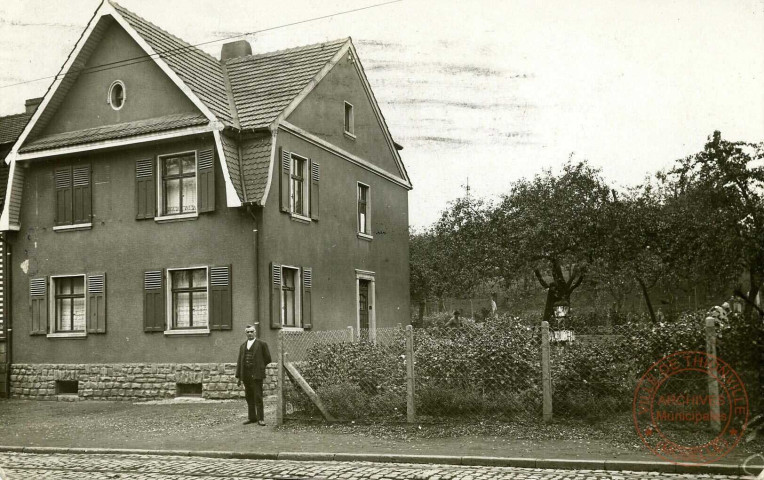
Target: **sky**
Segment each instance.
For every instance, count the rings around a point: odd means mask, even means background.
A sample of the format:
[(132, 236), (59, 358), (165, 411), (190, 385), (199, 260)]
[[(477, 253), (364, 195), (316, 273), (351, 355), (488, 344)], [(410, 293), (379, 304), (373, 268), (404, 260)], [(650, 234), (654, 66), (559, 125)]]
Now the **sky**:
[[(702, 148), (707, 136), (717, 129), (728, 140), (764, 141), (764, 0), (683, 1), (667, 0), (564, 0), (543, 2), (514, 0), (406, 0), (280, 28), (275, 27), (382, 3), (387, 0), (288, 0), (266, 4), (249, 0), (122, 0), (118, 3), (192, 44), (212, 42), (199, 47), (218, 57), (225, 38), (261, 31), (245, 36), (257, 53), (351, 36), (394, 139), (405, 147), (401, 154), (414, 187), (409, 196), (410, 225), (420, 229), (432, 224), (449, 202), (464, 195), (468, 183), (471, 195), (493, 200), (509, 190), (511, 182), (550, 169), (557, 172), (568, 159), (585, 160), (600, 168), (605, 179), (619, 188), (640, 183), (645, 177)], [(25, 99), (43, 95), (53, 79), (31, 81), (55, 75), (99, 4), (99, 0), (5, 0), (0, 3), (0, 115), (22, 112)]]

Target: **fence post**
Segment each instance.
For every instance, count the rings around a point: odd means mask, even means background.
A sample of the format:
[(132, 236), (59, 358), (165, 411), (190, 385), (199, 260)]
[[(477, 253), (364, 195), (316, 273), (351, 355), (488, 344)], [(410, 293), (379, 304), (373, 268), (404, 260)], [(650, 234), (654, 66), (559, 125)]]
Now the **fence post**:
[(278, 332), (277, 351), (277, 394), (276, 417), (276, 425), (283, 425), (285, 406), (285, 392), (284, 363), (285, 357), (283, 331), (279, 330)]
[(406, 362), (407, 398), (407, 423), (415, 423), (416, 420), (414, 394), (415, 385), (414, 370), (414, 353), (413, 330), (413, 326), (407, 324), (406, 329), (406, 352), (405, 354)]
[(708, 357), (707, 372), (708, 370), (708, 386), (710, 417), (711, 428), (716, 432), (720, 432), (721, 430), (719, 402), (710, 400), (719, 398), (719, 386), (716, 377), (717, 373), (716, 350), (716, 336), (715, 319), (712, 317), (706, 317), (705, 322), (706, 350)]
[(542, 402), (543, 408), (543, 421), (548, 422), (552, 420), (553, 411), (552, 398), (552, 391), (550, 365), (549, 338), (549, 323), (543, 320), (541, 328), (542, 378), (542, 392), (543, 398)]
[(349, 340), (352, 344), (355, 341), (354, 330), (352, 326), (348, 326), (347, 328), (348, 330)]

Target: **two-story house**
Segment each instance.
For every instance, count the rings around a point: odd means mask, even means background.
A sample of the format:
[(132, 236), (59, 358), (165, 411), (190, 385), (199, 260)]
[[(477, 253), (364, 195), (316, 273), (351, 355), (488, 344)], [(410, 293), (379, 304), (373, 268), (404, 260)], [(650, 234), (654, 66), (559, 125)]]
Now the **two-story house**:
[(408, 193), (411, 183), (350, 38), (252, 56), (246, 40), (225, 44), (218, 60), (112, 2), (104, 1), (99, 7), (7, 157), (9, 179), (0, 224), (14, 250), (10, 272), (14, 348), (11, 391), (16, 397), (53, 398), (60, 394), (91, 398), (155, 398), (190, 392), (212, 398), (238, 396), (231, 370), (246, 324), (257, 324), (260, 336), (275, 349), (279, 329), (344, 329), (351, 325), (358, 336), (373, 336), (376, 328), (408, 322)]

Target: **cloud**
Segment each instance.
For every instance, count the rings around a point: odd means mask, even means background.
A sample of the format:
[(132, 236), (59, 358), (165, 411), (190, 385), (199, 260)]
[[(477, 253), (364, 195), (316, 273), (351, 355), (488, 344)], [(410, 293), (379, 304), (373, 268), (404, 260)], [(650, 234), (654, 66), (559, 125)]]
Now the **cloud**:
[(410, 140), (424, 142), (430, 142), (447, 144), (454, 145), (466, 145), (472, 143), (471, 141), (466, 139), (453, 137), (435, 136), (415, 136), (410, 138)]
[(473, 110), (496, 109), (515, 109), (526, 110), (536, 108), (532, 105), (527, 103), (505, 102), (484, 102), (486, 103), (453, 100), (439, 99), (411, 98), (402, 98), (385, 104), (394, 105), (410, 105), (446, 107), (453, 107)]

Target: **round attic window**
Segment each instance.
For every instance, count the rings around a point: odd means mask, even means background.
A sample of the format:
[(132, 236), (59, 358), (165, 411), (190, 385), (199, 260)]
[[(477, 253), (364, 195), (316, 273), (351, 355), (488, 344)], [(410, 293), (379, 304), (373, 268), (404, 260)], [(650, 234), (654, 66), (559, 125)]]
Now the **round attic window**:
[(111, 106), (115, 110), (120, 110), (123, 106), (125, 102), (126, 94), (125, 86), (123, 82), (118, 80), (111, 84), (108, 93), (107, 101)]

